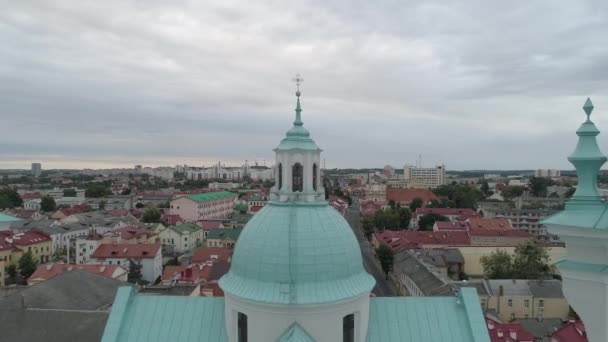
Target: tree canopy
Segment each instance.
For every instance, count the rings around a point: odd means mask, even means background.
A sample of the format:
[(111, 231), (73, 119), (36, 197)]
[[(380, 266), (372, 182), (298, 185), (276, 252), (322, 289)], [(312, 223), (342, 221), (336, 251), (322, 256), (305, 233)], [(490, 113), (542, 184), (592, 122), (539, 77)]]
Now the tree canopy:
[(445, 216), (439, 214), (433, 213), (425, 215), (423, 215), (419, 220), (418, 227), (420, 231), (431, 231), (433, 230), (433, 226), (436, 221), (449, 221), (449, 219)]
[(447, 200), (452, 201), (455, 207), (460, 208), (467, 208), (476, 209), (478, 201), (482, 200), (484, 197), (483, 193), (475, 186), (470, 186), (459, 184), (449, 184), (440, 186), (432, 191), (437, 195), (441, 197), (447, 198)]
[(161, 214), (160, 210), (154, 207), (150, 207), (145, 210), (141, 220), (145, 223), (158, 223), (160, 222)]
[(555, 184), (550, 178), (542, 177), (531, 177), (529, 180), (529, 186), (531, 194), (536, 197), (546, 197), (547, 195), (547, 187)]
[(63, 190), (63, 196), (66, 197), (76, 197), (77, 195), (76, 190), (72, 188), (67, 188)]
[(97, 198), (112, 195), (112, 193), (109, 187), (105, 185), (100, 183), (95, 183), (97, 184), (89, 184), (87, 188), (85, 190), (85, 196), (88, 197)]
[(41, 199), (40, 207), (41, 211), (46, 212), (51, 212), (55, 210), (56, 210), (56, 202), (51, 196), (47, 195)]
[(424, 203), (422, 198), (416, 197), (411, 202), (409, 206), (411, 212), (415, 212), (417, 208), (421, 208), (423, 205)]
[(386, 276), (388, 276), (388, 273), (392, 271), (393, 267), (394, 257), (393, 251), (387, 246), (383, 244), (376, 249), (376, 254), (381, 265), (382, 269)]
[(127, 277), (127, 281), (131, 283), (141, 283), (142, 277), (142, 265), (139, 263), (135, 261), (131, 260), (129, 265), (129, 269)]
[(24, 253), (19, 260), (18, 264), (19, 266), (19, 272), (24, 279), (26, 279), (30, 277), (35, 271), (37, 267), (36, 263), (33, 258), (31, 251), (27, 251), (29, 252)]
[(524, 192), (524, 188), (521, 186), (507, 186), (502, 189), (501, 194), (504, 198), (509, 199), (510, 199), (521, 196)]
[(549, 257), (546, 247), (536, 240), (532, 240), (516, 247), (514, 256), (504, 251), (499, 250), (481, 258), (481, 263), (486, 277), (492, 279), (544, 279), (550, 274)]
[(7, 187), (2, 187), (4, 188), (0, 188), (0, 209), (12, 208), (21, 206), (24, 203), (17, 191), (11, 188)]

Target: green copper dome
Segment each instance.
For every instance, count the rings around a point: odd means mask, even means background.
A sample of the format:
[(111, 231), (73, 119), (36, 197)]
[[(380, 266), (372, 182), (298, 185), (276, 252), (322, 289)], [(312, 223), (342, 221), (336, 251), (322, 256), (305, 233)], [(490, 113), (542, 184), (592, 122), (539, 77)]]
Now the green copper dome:
[(309, 203), (294, 202), (280, 203), (269, 203), (248, 222), (240, 236), (235, 248), (229, 273), (220, 279), (219, 285), (226, 293), (251, 301), (280, 304), (308, 304), (331, 303), (370, 292), (376, 281), (363, 269), (360, 248), (352, 229), (342, 216), (325, 201)]

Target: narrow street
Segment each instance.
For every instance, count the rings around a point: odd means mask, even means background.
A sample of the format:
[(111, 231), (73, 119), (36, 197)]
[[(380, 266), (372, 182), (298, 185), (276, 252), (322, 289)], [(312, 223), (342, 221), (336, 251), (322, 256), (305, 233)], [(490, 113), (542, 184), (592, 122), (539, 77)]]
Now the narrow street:
[(377, 296), (396, 296), (397, 294), (395, 286), (391, 280), (386, 280), (380, 265), (373, 254), (371, 243), (364, 238), (359, 211), (359, 205), (357, 200), (353, 198), (353, 205), (347, 209), (345, 217), (353, 230), (359, 242), (364, 266), (367, 272), (371, 274), (376, 280), (376, 284), (372, 292)]

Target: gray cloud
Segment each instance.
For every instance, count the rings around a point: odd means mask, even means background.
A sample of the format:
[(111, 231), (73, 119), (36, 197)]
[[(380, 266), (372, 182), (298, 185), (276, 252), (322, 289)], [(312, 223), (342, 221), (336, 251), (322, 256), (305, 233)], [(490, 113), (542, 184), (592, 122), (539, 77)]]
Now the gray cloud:
[[(5, 4), (0, 14), (0, 111), (3, 133), (0, 137), (0, 167), (26, 167), (33, 159), (57, 167), (93, 165), (170, 164), (175, 163), (204, 164), (220, 159), (234, 164), (253, 158), (272, 160), (272, 150), (293, 121), (294, 96), (290, 78), (298, 71), (305, 77), (303, 101), (305, 123), (323, 150), (329, 167), (400, 165), (414, 161), (420, 152), (426, 164), (444, 162), (450, 169), (570, 167), (565, 158), (575, 146), (575, 130), (585, 117), (580, 108), (587, 95), (592, 97), (597, 109), (593, 117), (602, 131), (608, 100), (608, 46), (603, 43), (608, 32), (608, 4), (604, 1), (579, 1), (557, 5), (552, 1), (518, 2), (458, 1), (389, 1), (363, 2), (340, 1), (258, 2), (254, 5), (235, 1), (202, 2), (190, 1), (22, 1)], [(600, 143), (608, 152), (607, 140), (601, 136)]]

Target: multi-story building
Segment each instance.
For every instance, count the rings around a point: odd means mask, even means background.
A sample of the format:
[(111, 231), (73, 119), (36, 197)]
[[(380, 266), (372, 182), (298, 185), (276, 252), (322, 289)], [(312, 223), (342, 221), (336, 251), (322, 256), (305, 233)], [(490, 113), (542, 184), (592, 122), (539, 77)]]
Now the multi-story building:
[(407, 164), (404, 168), (404, 180), (412, 182), (413, 186), (433, 189), (442, 185), (446, 184), (446, 169), (444, 165), (440, 165), (433, 168), (429, 168), (415, 167)]
[(550, 177), (548, 178), (556, 177), (560, 177), (561, 175), (561, 171), (558, 169), (539, 169), (535, 170), (535, 177)]
[(41, 168), (41, 163), (32, 163), (31, 166), (31, 172), (34, 177), (39, 177), (41, 174), (42, 166)]
[(209, 231), (207, 235), (207, 242), (206, 240), (207, 247), (217, 247), (233, 249), (235, 245), (241, 232), (242, 232), (243, 228), (239, 228), (225, 229), (220, 228)]
[(190, 221), (194, 221), (216, 219), (222, 219), (226, 218), (233, 213), (233, 208), (237, 198), (237, 194), (225, 191), (220, 191), (216, 192), (211, 192), (196, 194), (190, 194), (173, 199), (170, 203), (170, 215), (178, 215), (185, 220)]
[(44, 263), (49, 261), (52, 254), (52, 241), (49, 235), (37, 230), (31, 230), (23, 232), (15, 233), (11, 231), (0, 231), (0, 260), (5, 261), (7, 265), (18, 262), (22, 255), (27, 252), (31, 252), (33, 259), (36, 263)]
[(91, 256), (91, 263), (98, 263), (110, 265), (119, 265), (128, 269), (133, 262), (140, 264), (142, 267), (141, 269), (142, 279), (152, 283), (162, 274), (162, 251), (161, 244), (101, 244)]
[(159, 235), (160, 241), (163, 245), (168, 245), (173, 247), (174, 251), (181, 253), (186, 252), (202, 244), (204, 237), (204, 233), (202, 227), (190, 222), (185, 222), (174, 226), (170, 226), (161, 231)]
[(195, 169), (193, 168), (186, 171), (186, 178), (190, 180), (219, 179), (230, 180), (241, 180), (245, 176), (245, 172), (244, 168), (240, 167), (227, 167), (219, 162), (218, 163), (208, 168), (201, 168)]
[(480, 204), (480, 209), (483, 213), (484, 217), (489, 218), (505, 218), (510, 220), (514, 229), (527, 231), (531, 235), (540, 240), (559, 241), (559, 238), (555, 235), (549, 234), (545, 225), (541, 223), (543, 219), (552, 215), (558, 211), (554, 209), (519, 209), (513, 208), (508, 205), (491, 202), (484, 202)]

